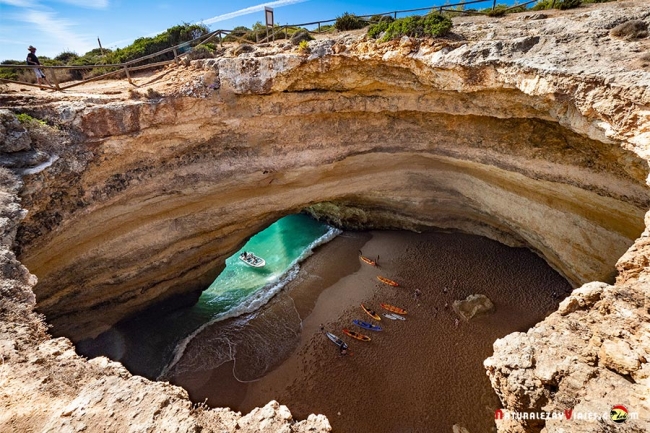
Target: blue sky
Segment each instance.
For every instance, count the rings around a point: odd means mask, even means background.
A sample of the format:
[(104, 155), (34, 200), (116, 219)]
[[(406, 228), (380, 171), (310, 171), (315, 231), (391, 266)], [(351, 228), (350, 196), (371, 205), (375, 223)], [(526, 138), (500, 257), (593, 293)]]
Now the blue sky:
[[(444, 0), (289, 0), (245, 0), (227, 2), (196, 0), (192, 1), (144, 0), (0, 0), (0, 60), (21, 60), (26, 57), (29, 44), (38, 48), (37, 55), (53, 57), (65, 51), (73, 51), (81, 55), (98, 46), (97, 38), (100, 37), (103, 47), (112, 49), (128, 45), (138, 37), (155, 35), (176, 24), (205, 22), (211, 29), (230, 29), (240, 25), (251, 27), (255, 22), (264, 20), (264, 5), (274, 8), (275, 22), (281, 24), (294, 24), (335, 18), (346, 12), (362, 15), (398, 10), (420, 8), (456, 2)], [(475, 6), (482, 9), (491, 6), (491, 0)], [(498, 3), (512, 3), (513, 0), (502, 0)]]

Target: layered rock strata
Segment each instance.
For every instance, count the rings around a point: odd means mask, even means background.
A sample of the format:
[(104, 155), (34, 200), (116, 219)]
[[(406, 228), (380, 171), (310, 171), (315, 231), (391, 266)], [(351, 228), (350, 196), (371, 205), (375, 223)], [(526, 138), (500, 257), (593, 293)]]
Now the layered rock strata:
[[(600, 295), (581, 302), (584, 286), (554, 315), (531, 332), (498, 342), (487, 369), (505, 407), (512, 410), (572, 407), (588, 400), (577, 389), (586, 382), (590, 401), (610, 401), (596, 389), (603, 386), (630, 392), (629, 406), (643, 408), (648, 348), (626, 320), (647, 320), (648, 312), (639, 305), (646, 263), (643, 216), (649, 207), (648, 170), (650, 75), (639, 54), (650, 48), (648, 40), (630, 41), (610, 37), (609, 30), (628, 20), (650, 20), (643, 2), (630, 1), (589, 7), (548, 17), (519, 14), (502, 21), (483, 18), (456, 19), (453, 37), (443, 40), (403, 40), (382, 44), (354, 35), (312, 42), (309, 56), (280, 43), (234, 57), (230, 48), (221, 57), (168, 69), (147, 85), (163, 96), (145, 100), (111, 96), (62, 95), (40, 99), (37, 106), (26, 98), (7, 96), (13, 110), (26, 111), (59, 126), (58, 139), (33, 146), (48, 157), (21, 163), (34, 168), (23, 170), (22, 206), (29, 211), (20, 228), (17, 248), (21, 261), (40, 281), (34, 287), (25, 270), (21, 285), (33, 288), (37, 303), (56, 333), (76, 340), (93, 336), (156, 301), (205, 288), (222, 268), (224, 260), (256, 232), (282, 215), (303, 210), (346, 227), (462, 230), (533, 249), (576, 286), (596, 280), (614, 283), (616, 261), (626, 253), (618, 286), (597, 285)], [(567, 426), (521, 422), (498, 427), (502, 431), (529, 429), (556, 431)], [(43, 357), (58, 363), (61, 355), (74, 360), (75, 368), (92, 368), (65, 349)], [(556, 359), (577, 349), (583, 350), (566, 367)], [(612, 299), (629, 292), (621, 311)], [(512, 349), (523, 338), (524, 355)], [(10, 330), (8, 342), (25, 332)], [(19, 207), (10, 219), (14, 225), (21, 216)], [(44, 346), (65, 343), (48, 342), (38, 327)], [(607, 331), (624, 328), (616, 338)], [(536, 369), (541, 358), (548, 368)], [(37, 381), (49, 375), (33, 373)], [(624, 346), (626, 356), (615, 355)]]
[[(638, 80), (631, 80), (629, 71), (602, 73), (600, 67), (580, 74), (568, 65), (558, 74), (548, 62), (555, 53), (556, 24), (520, 19), (529, 29), (517, 39), (507, 33), (491, 40), (473, 40), (480, 27), (511, 32), (501, 24), (482, 20), (459, 23), (457, 41), (401, 41), (382, 45), (360, 38), (318, 41), (309, 57), (293, 53), (257, 52), (194, 63), (195, 73), (167, 97), (155, 100), (102, 103), (54, 101), (33, 112), (83, 134), (65, 148), (60, 160), (48, 170), (26, 178), (24, 205), (31, 210), (20, 231), (22, 262), (40, 279), (35, 291), (40, 306), (57, 333), (77, 339), (92, 336), (156, 300), (204, 288), (219, 273), (225, 259), (250, 236), (280, 216), (312, 206), (311, 212), (355, 227), (437, 228), (458, 229), (534, 249), (576, 286), (592, 280), (613, 281), (614, 264), (643, 230), (643, 215), (648, 208), (647, 163), (629, 147), (624, 125), (642, 114), (630, 111), (644, 95), (647, 74), (637, 71)], [(345, 43), (345, 51), (335, 55), (333, 47)]]

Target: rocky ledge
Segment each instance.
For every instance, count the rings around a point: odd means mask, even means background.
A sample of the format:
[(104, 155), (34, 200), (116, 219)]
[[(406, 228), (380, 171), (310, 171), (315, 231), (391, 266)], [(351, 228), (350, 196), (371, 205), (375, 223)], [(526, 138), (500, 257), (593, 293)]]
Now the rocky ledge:
[[(623, 424), (627, 432), (648, 430), (648, 312), (646, 280), (649, 191), (647, 183), (650, 139), (650, 42), (611, 31), (626, 22), (649, 23), (650, 14), (644, 1), (623, 1), (543, 14), (523, 13), (500, 19), (473, 17), (455, 19), (453, 34), (447, 39), (419, 40), (407, 38), (382, 44), (357, 34), (320, 38), (303, 51), (284, 41), (243, 51), (226, 46), (215, 59), (187, 62), (138, 79), (139, 89), (129, 89), (125, 83), (103, 83), (74, 92), (39, 95), (12, 87), (0, 99), (7, 110), (3, 116), (3, 202), (1, 340), (4, 423), (10, 430), (72, 431), (114, 423), (115, 431), (190, 431), (249, 428), (281, 421), (287, 431), (328, 430), (327, 420), (316, 417), (294, 424), (287, 410), (274, 404), (246, 417), (226, 411), (192, 407), (181, 389), (135, 377), (104, 359), (87, 362), (75, 355), (67, 339), (51, 339), (38, 312), (45, 314), (52, 333), (75, 341), (93, 336), (157, 301), (200, 291), (222, 270), (224, 260), (253, 234), (282, 215), (302, 210), (341, 226), (358, 228), (451, 229), (483, 235), (511, 245), (530, 247), (578, 288), (550, 317), (525, 334), (513, 334), (495, 343), (495, 353), (485, 365), (506, 410), (525, 412), (575, 410), (601, 412), (621, 403), (640, 416)], [(608, 431), (612, 424), (520, 420), (497, 422), (498, 431)], [(46, 121), (15, 122), (18, 111)]]

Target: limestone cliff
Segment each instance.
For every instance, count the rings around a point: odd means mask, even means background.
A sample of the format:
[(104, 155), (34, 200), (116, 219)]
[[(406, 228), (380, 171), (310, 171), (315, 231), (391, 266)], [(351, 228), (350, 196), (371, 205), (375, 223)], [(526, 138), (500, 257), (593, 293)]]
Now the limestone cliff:
[[(638, 335), (644, 328), (622, 321), (620, 311), (632, 311), (629, 321), (648, 320), (648, 311), (641, 308), (647, 245), (644, 218), (650, 204), (647, 182), (650, 135), (650, 72), (641, 55), (650, 49), (649, 39), (630, 41), (610, 36), (610, 29), (630, 19), (650, 21), (650, 13), (643, 1), (623, 1), (544, 15), (524, 13), (497, 20), (481, 17), (455, 19), (452, 37), (442, 40), (402, 40), (381, 44), (355, 33), (312, 41), (308, 55), (280, 42), (236, 57), (230, 47), (220, 57), (171, 67), (141, 85), (153, 89), (146, 94), (113, 83), (109, 91), (31, 96), (17, 93), (2, 95), (1, 104), (46, 120), (58, 128), (53, 138), (8, 146), (13, 169), (22, 175), (21, 206), (28, 211), (19, 228), (16, 252), (38, 282), (12, 257), (13, 237), (22, 214), (14, 189), (7, 192), (8, 225), (5, 256), (21, 274), (16, 302), (29, 329), (16, 328), (17, 319), (5, 316), (6, 352), (30, 366), (29, 375), (6, 379), (46, 387), (50, 373), (39, 367), (66, 365), (71, 375), (94, 374), (104, 366), (79, 360), (64, 340), (50, 340), (31, 314), (30, 288), (54, 333), (76, 340), (94, 335), (156, 301), (202, 289), (221, 271), (224, 260), (249, 237), (282, 215), (305, 209), (320, 217), (347, 227), (388, 227), (421, 230), (433, 228), (454, 229), (484, 235), (509, 244), (529, 246), (577, 287), (595, 280), (613, 284), (619, 257), (619, 285), (592, 284), (578, 290), (562, 309), (524, 336), (512, 336), (495, 344), (495, 355), (487, 363), (491, 379), (505, 407), (513, 410), (574, 407), (584, 401), (575, 384), (610, 386), (630, 396), (626, 403), (642, 412), (649, 349)], [(72, 410), (51, 409), (48, 421), (61, 426), (78, 407), (64, 399)], [(173, 410), (192, 412), (175, 387), (160, 393), (174, 400)], [(70, 401), (101, 401), (104, 395), (66, 393)], [(507, 361), (530, 353), (515, 351), (516, 337), (535, 355), (527, 361)], [(566, 369), (558, 359), (577, 348), (583, 352)], [(587, 386), (592, 404), (616, 404)], [(620, 344), (630, 351), (624, 372), (615, 353)], [(525, 428), (552, 431), (575, 426), (538, 423)], [(15, 344), (28, 333), (39, 336), (34, 343)], [(26, 347), (43, 354), (39, 359), (22, 354)], [(647, 425), (647, 418), (629, 422), (630, 429)], [(582, 302), (581, 294), (595, 290), (600, 294)], [(554, 328), (570, 334), (565, 345)], [(190, 421), (197, 423), (214, 412), (201, 413)], [(523, 428), (522, 423), (498, 427), (502, 430)], [(105, 381), (113, 381), (123, 373), (112, 372)], [(124, 372), (121, 381), (139, 381)], [(157, 425), (159, 410), (147, 419)], [(617, 307), (616, 296), (631, 304)], [(45, 127), (36, 125), (32, 129), (36, 137)], [(162, 384), (147, 384), (142, 391), (152, 390)], [(536, 370), (540, 358), (548, 368)]]

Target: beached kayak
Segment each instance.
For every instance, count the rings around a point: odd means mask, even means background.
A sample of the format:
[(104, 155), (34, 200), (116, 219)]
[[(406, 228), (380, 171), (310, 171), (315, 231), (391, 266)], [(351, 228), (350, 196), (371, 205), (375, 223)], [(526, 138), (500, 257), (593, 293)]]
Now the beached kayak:
[(345, 327), (342, 331), (347, 335), (358, 340), (363, 341), (371, 341), (371, 338), (365, 335), (349, 330)]
[(381, 331), (382, 327), (363, 321), (354, 319), (352, 322), (354, 324), (365, 329), (366, 329), (374, 331)]
[(377, 262), (373, 260), (362, 255), (359, 255), (360, 259), (367, 264), (371, 265), (372, 266), (377, 266)]
[(385, 317), (392, 320), (401, 320), (403, 321), (407, 319), (403, 317), (393, 313), (385, 313), (384, 316)]
[(381, 303), (380, 306), (386, 310), (390, 312), (402, 315), (406, 315), (407, 313), (408, 312), (404, 309), (394, 306), (385, 303)]
[(377, 279), (383, 283), (387, 284), (388, 285), (396, 287), (400, 285), (398, 283), (394, 281), (389, 279), (382, 276), (377, 276)]
[(361, 304), (362, 309), (375, 320), (381, 320), (380, 316), (373, 310), (369, 309), (363, 304)]
[(329, 332), (326, 333), (326, 334), (328, 338), (338, 346), (341, 348), (346, 349), (348, 348), (348, 346), (345, 342), (335, 335)]

